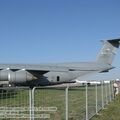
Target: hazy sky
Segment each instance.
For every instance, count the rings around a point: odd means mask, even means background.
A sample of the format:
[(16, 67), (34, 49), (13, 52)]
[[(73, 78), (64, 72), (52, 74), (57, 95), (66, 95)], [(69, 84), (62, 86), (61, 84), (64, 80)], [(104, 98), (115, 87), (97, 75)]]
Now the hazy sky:
[[(120, 1), (118, 0), (58, 0), (0, 0), (0, 63), (44, 63), (74, 61), (90, 61), (95, 60), (96, 56), (100, 49), (102, 45), (99, 40), (104, 40), (109, 39), (116, 38), (120, 37)], [(120, 50), (119, 50), (114, 63), (115, 66), (120, 67)]]

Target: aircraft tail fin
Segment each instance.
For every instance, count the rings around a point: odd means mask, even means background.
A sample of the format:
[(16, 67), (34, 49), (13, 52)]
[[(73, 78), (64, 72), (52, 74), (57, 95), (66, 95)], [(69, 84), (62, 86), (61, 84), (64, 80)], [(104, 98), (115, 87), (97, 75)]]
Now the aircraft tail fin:
[(120, 38), (116, 39), (114, 39), (110, 40), (102, 41), (103, 43), (103, 47), (97, 57), (96, 63), (97, 62), (99, 62), (109, 64), (111, 65), (116, 54), (118, 47), (119, 49), (120, 42)]

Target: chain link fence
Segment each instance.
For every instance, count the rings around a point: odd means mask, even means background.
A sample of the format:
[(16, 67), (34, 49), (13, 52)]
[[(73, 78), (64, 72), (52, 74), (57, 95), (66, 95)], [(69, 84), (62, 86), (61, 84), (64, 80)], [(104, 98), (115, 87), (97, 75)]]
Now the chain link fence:
[(102, 84), (98, 84), (90, 85), (86, 84), (83, 86), (72, 87), (68, 86), (64, 87), (34, 87), (33, 89), (27, 88), (21, 88), (17, 87), (13, 88), (0, 88), (0, 120), (51, 120), (87, 120), (91, 119), (94, 115), (99, 114), (100, 110), (105, 108), (106, 105), (114, 99), (114, 95), (113, 84), (112, 82), (108, 83), (104, 83), (104, 81), (100, 83)]
[(28, 90), (28, 88), (6, 88), (2, 89), (1, 87), (0, 92), (0, 120), (17, 120), (24, 119), (28, 120), (30, 114), (29, 103), (30, 96)]

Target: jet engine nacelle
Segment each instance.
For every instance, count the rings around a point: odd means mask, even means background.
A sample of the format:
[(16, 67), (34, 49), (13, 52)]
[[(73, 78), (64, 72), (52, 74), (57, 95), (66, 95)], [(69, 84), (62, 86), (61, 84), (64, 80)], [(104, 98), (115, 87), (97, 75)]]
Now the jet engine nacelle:
[(19, 70), (14, 72), (15, 71), (7, 70), (1, 70), (0, 73), (0, 81), (9, 81), (9, 83), (15, 83), (13, 84), (20, 83), (24, 83), (28, 81), (34, 80), (35, 78), (32, 74), (27, 71), (23, 70)]

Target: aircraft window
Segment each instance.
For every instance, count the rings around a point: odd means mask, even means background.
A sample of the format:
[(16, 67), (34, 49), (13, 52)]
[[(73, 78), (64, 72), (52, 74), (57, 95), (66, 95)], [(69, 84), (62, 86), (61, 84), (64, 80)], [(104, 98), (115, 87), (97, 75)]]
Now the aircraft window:
[(58, 77), (57, 75), (57, 81), (61, 80), (60, 79), (59, 75)]

